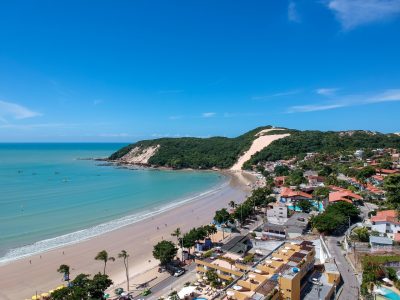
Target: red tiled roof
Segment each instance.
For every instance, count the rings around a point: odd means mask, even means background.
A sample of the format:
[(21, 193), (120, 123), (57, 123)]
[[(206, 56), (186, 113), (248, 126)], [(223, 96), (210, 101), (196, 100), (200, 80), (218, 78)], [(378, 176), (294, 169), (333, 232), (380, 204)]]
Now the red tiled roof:
[(371, 219), (372, 222), (393, 222), (398, 223), (397, 218), (397, 211), (395, 210), (384, 210), (386, 211), (381, 211), (377, 212), (376, 216), (372, 216)]
[(376, 187), (371, 184), (368, 183), (367, 186), (367, 190), (368, 190), (373, 193), (378, 194), (383, 194), (384, 192), (384, 191)]
[(382, 169), (377, 170), (378, 172), (386, 174), (393, 174), (398, 173), (398, 170)]
[(372, 178), (376, 179), (374, 180), (383, 181), (384, 180), (383, 176), (379, 175), (373, 175)]
[(352, 203), (353, 200), (362, 200), (363, 198), (359, 195), (347, 190), (343, 190), (345, 191), (341, 191), (331, 192), (329, 195), (329, 202), (346, 201), (344, 202)]
[(280, 193), (281, 197), (287, 198), (300, 197), (311, 199), (312, 199), (312, 195), (309, 194), (301, 191), (294, 191), (291, 189), (286, 187), (282, 187)]

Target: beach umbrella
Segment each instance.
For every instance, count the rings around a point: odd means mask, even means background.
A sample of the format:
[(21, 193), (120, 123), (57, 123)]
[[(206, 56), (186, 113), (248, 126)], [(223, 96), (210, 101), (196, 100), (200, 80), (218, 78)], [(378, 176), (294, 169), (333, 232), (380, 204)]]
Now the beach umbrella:
[(34, 295), (30, 298), (33, 300), (40, 300), (41, 298), (41, 296), (39, 295)]
[(53, 290), (49, 290), (49, 294), (53, 293), (55, 291)]
[(65, 288), (65, 286), (63, 285), (61, 285), (57, 287), (56, 290), (59, 290)]

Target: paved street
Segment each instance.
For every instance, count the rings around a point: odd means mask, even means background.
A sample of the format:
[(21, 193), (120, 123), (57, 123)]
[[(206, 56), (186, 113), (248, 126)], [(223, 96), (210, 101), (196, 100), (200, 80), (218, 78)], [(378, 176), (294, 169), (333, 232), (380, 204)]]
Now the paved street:
[(192, 264), (184, 268), (187, 270), (185, 274), (179, 277), (170, 276), (165, 279), (151, 288), (152, 293), (148, 297), (138, 296), (133, 299), (157, 299), (163, 296), (167, 295), (173, 290), (178, 290), (182, 288), (186, 282), (190, 281), (191, 283), (196, 278), (195, 265), (193, 262)]
[(358, 299), (359, 291), (359, 284), (353, 270), (351, 266), (343, 255), (343, 252), (340, 246), (337, 245), (337, 241), (341, 241), (343, 238), (343, 236), (339, 237), (327, 237), (327, 245), (332, 256), (334, 258), (342, 277), (344, 283), (342, 292), (340, 295), (339, 300), (353, 300)]

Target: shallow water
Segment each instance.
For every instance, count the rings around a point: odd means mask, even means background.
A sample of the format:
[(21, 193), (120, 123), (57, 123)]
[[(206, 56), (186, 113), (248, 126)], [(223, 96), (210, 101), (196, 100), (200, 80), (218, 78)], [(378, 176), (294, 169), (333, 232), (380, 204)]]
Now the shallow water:
[(66, 244), (118, 228), (157, 213), (179, 202), (188, 200), (199, 194), (216, 188), (225, 182), (226, 178), (215, 172), (132, 170), (106, 166), (100, 166), (101, 162), (90, 160), (82, 160), (77, 158), (104, 157), (123, 146), (123, 144), (0, 144), (0, 262)]

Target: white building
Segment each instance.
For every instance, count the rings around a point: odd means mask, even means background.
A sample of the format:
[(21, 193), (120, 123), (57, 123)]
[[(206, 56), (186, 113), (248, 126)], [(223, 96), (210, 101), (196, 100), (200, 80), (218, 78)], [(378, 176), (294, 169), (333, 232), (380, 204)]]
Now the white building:
[(269, 223), (282, 225), (286, 223), (288, 219), (288, 211), (287, 206), (283, 203), (277, 202), (270, 206), (268, 207), (267, 214), (267, 219)]

